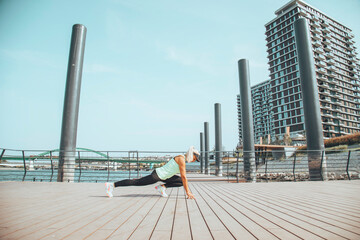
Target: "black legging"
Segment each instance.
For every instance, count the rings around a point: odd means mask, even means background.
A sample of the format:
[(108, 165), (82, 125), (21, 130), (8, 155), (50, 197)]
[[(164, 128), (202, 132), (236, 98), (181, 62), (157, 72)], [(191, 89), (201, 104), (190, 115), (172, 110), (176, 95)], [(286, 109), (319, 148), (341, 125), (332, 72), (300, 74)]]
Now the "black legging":
[(175, 175), (165, 180), (161, 180), (158, 176), (155, 170), (149, 175), (138, 179), (128, 179), (119, 181), (114, 183), (115, 188), (116, 187), (129, 186), (139, 186), (150, 185), (155, 183), (159, 181), (165, 182), (165, 186), (166, 188), (175, 187), (179, 187), (183, 186), (183, 184), (180, 176)]

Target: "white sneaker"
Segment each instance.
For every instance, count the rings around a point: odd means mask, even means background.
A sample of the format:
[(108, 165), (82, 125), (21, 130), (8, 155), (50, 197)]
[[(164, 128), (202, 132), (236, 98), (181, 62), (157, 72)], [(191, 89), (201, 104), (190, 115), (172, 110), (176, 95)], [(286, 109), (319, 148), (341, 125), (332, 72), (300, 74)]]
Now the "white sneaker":
[(106, 189), (106, 193), (109, 198), (112, 198), (113, 197), (114, 183), (107, 182), (105, 183)]
[(157, 186), (154, 188), (159, 192), (162, 197), (168, 197), (168, 195), (166, 193), (166, 187), (165, 187), (161, 185)]

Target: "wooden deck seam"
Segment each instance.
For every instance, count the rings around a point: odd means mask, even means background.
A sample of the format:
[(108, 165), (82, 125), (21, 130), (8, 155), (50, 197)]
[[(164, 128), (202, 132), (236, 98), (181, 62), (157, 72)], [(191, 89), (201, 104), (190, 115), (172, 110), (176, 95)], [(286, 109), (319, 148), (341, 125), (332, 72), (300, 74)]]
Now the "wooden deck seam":
[[(157, 225), (166, 206), (170, 198), (167, 198), (162, 210), (155, 224), (151, 233), (149, 237), (149, 240), (151, 239)], [(171, 191), (169, 195), (170, 196), (172, 194), (173, 190), (172, 188)]]
[[(215, 239), (206, 220), (202, 211), (197, 200), (195, 199), (194, 198), (197, 207), (201, 215), (204, 222), (207, 227), (212, 238), (213, 239)], [(191, 183), (189, 187), (191, 191), (193, 191), (192, 188), (193, 183), (192, 185)], [(189, 220), (190, 222), (190, 217)]]
[[(288, 210), (293, 213), (295, 213), (300, 216), (304, 216), (304, 217), (312, 219), (326, 224), (343, 230), (360, 236), (360, 234), (352, 231), (340, 226), (336, 225), (335, 224), (318, 218), (318, 217), (307, 214), (304, 214), (304, 212), (308, 212), (310, 211), (303, 210), (299, 211), (300, 209), (295, 206), (288, 207), (284, 207), (284, 205), (280, 205), (274, 202), (273, 200), (273, 205), (282, 209)], [(253, 195), (261, 197), (263, 197), (264, 196), (254, 193)], [(340, 222), (342, 221), (340, 221), (331, 218), (333, 221)], [(349, 225), (346, 223), (342, 222), (346, 225)], [(334, 232), (333, 232), (335, 234), (339, 234)], [(317, 214), (317, 215), (321, 216), (318, 214)], [(327, 219), (331, 219), (329, 218), (327, 218)], [(341, 236), (340, 234), (339, 236)], [(297, 209), (299, 210), (296, 210)]]
[[(251, 201), (247, 201), (243, 198), (241, 199), (254, 207), (258, 209), (260, 209), (268, 214), (280, 219), (296, 227), (301, 229), (314, 235), (320, 237), (318, 238), (327, 239), (311, 231), (296, 224), (279, 216), (272, 213), (268, 211), (256, 206), (257, 205), (252, 204), (252, 202)], [(228, 192), (226, 192), (230, 195), (231, 195), (236, 198), (236, 196), (235, 195)], [(287, 216), (289, 216), (286, 213), (284, 214)], [(243, 195), (242, 197), (244, 197)]]
[(194, 187), (200, 195), (204, 201), (213, 212), (219, 220), (227, 230), (234, 239), (236, 239), (236, 238), (233, 234), (225, 224), (214, 210), (209, 204), (198, 190), (197, 187), (194, 186)]
[[(288, 216), (299, 221), (303, 222), (304, 224), (308, 224), (313, 226), (313, 227), (321, 229), (324, 231), (329, 232), (340, 237), (347, 238), (335, 232), (329, 230), (325, 228), (310, 222), (304, 220), (299, 217), (293, 215), (293, 214), (286, 212), (283, 211), (270, 206), (266, 206), (269, 208), (273, 210)], [(259, 203), (261, 206), (261, 202), (260, 202), (255, 198), (249, 195), (247, 195), (247, 198), (252, 198), (252, 201), (255, 202)], [(322, 236), (315, 234), (313, 231), (312, 234), (316, 235), (320, 237)], [(277, 206), (276, 204), (272, 203), (273, 205)], [(242, 195), (240, 195), (244, 197), (246, 196)], [(277, 207), (281, 208), (281, 206), (279, 206)], [(299, 215), (303, 215), (303, 216), (305, 215), (301, 214)], [(307, 217), (306, 215), (305, 217)], [(300, 227), (299, 225), (298, 227)]]
[(157, 200), (145, 215), (144, 217), (135, 228), (132, 232), (127, 239), (127, 240), (131, 238), (132, 235), (136, 232), (138, 228), (144, 220), (148, 214), (149, 214), (156, 204), (158, 204), (158, 203), (160, 199), (160, 198), (159, 196)]
[(212, 199), (232, 217), (236, 221), (242, 226), (250, 233), (256, 238), (257, 238), (253, 232), (238, 221), (236, 217), (235, 217), (227, 210), (217, 201), (208, 193), (210, 192), (215, 195), (229, 206), (232, 208), (233, 208), (238, 212), (256, 225), (263, 229), (270, 234), (279, 239), (281, 239), (280, 238), (266, 228), (261, 225), (250, 217), (238, 209), (236, 209), (227, 201), (216, 193), (217, 192), (211, 189), (212, 188), (205, 187), (208, 191), (205, 193)]
[[(269, 230), (261, 225), (250, 217), (244, 213), (239, 210), (241, 209), (237, 209), (231, 204), (222, 197), (215, 193), (216, 192), (212, 190), (208, 188), (207, 188), (209, 192), (213, 193), (215, 195), (234, 209), (254, 223), (268, 232), (272, 235), (279, 239), (282, 239), (280, 238)], [(297, 237), (301, 238), (301, 237), (290, 231), (289, 231), (281, 226), (270, 220), (264, 217), (252, 210), (248, 208), (242, 204), (236, 203), (238, 204), (242, 207), (264, 219), (284, 230)], [(228, 197), (231, 200), (235, 202), (234, 200)], [(234, 218), (237, 222), (238, 220)], [(208, 193), (209, 197), (211, 196)]]

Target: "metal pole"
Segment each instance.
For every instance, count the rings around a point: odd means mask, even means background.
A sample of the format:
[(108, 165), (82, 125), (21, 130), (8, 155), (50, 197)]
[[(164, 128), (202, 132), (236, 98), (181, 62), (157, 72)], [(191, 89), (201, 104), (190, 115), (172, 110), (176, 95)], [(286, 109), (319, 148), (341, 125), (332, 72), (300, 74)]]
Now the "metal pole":
[(348, 178), (348, 180), (351, 180), (351, 177), (350, 177), (348, 169), (349, 169), (349, 164), (351, 151), (349, 150), (347, 162), (346, 171)]
[(238, 184), (239, 182), (239, 171), (238, 173), (239, 165), (239, 153), (240, 152), (236, 151), (237, 160), (236, 165), (236, 178)]
[(109, 182), (109, 174), (110, 176), (109, 167), (109, 152), (107, 152), (107, 156), (108, 166), (108, 171), (107, 178), (107, 182)]
[(295, 168), (296, 164), (296, 153), (294, 156), (293, 170), (294, 181), (296, 182)]
[(222, 152), (222, 138), (221, 119), (221, 104), (217, 103), (215, 103), (215, 157), (216, 167), (215, 172), (216, 176), (222, 176), (222, 156), (221, 158)]
[(81, 162), (80, 151), (78, 151), (78, 155), (79, 167), (79, 177), (78, 182), (80, 182), (81, 176)]
[(136, 151), (137, 165), (137, 178), (139, 178), (139, 162), (138, 151)]
[(85, 46), (86, 32), (86, 27), (80, 24), (73, 25), (72, 32), (71, 43), (69, 57), (67, 77), (64, 104), (62, 124), (60, 147), (59, 164), (57, 181), (62, 182), (66, 181), (73, 182), (75, 173), (74, 169), (75, 167), (75, 158), (76, 142), (78, 118), (82, 72)]
[(243, 150), (244, 168), (244, 172), (246, 181), (251, 182), (256, 182), (255, 159), (254, 135), (253, 122), (253, 118), (251, 101), (250, 80), (249, 64), (247, 59), (242, 59), (238, 61), (240, 92), (241, 110), (242, 128)]
[(209, 162), (209, 124), (208, 122), (204, 122), (204, 132), (205, 140), (204, 138), (205, 146), (205, 174), (206, 174), (210, 175)]
[(311, 41), (310, 40), (310, 31), (305, 18), (297, 19), (294, 24), (298, 59), (299, 64), (300, 80), (301, 84), (305, 127), (307, 144), (309, 173), (310, 180), (321, 180), (322, 170), (326, 171), (326, 167), (322, 169), (321, 156), (324, 146), (322, 122), (320, 111), (319, 94), (316, 80), (316, 76), (314, 60)]
[(24, 171), (24, 175), (22, 181), (24, 181), (26, 176), (27, 170), (26, 170), (25, 155), (23, 150), (22, 153), (23, 161)]
[(203, 132), (200, 132), (200, 172), (203, 173), (204, 173), (204, 152), (203, 154), (204, 149)]
[(5, 152), (5, 149), (3, 149), (1, 154), (0, 157), (0, 163)]
[(53, 175), (54, 171), (53, 167), (52, 152), (53, 151), (50, 151), (50, 155), (51, 167), (51, 175), (50, 182), (52, 182)]

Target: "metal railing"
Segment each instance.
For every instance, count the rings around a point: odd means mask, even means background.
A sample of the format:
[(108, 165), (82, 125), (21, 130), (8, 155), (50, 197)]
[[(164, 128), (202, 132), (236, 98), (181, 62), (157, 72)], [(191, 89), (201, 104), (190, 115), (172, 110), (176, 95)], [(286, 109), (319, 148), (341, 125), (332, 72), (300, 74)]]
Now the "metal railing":
[[(185, 152), (114, 151), (95, 151), (88, 149), (77, 149), (73, 154), (73, 160), (71, 164), (67, 164), (66, 167), (73, 169), (73, 181), (78, 182), (97, 182), (116, 181), (127, 178), (138, 178), (150, 174), (152, 170), (164, 164), (173, 157), (180, 154)], [(0, 149), (0, 181), (41, 181), (52, 182), (57, 180), (59, 161), (59, 150), (45, 151)], [(308, 151), (274, 151), (263, 151), (255, 152), (255, 160), (256, 178), (258, 182), (265, 181), (309, 181)], [(347, 150), (332, 151), (328, 150), (321, 152), (321, 162), (323, 177), (324, 180), (359, 179), (360, 169), (360, 153), (359, 149)], [(227, 177), (229, 182), (241, 182), (245, 179), (244, 168), (243, 153), (236, 151), (221, 151), (222, 175)], [(209, 158), (209, 166), (208, 170), (209, 174), (214, 175), (216, 170), (215, 157), (215, 151), (208, 152)], [(205, 169), (201, 171), (199, 163), (191, 163), (187, 165), (187, 172), (205, 173)]]

